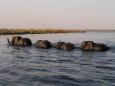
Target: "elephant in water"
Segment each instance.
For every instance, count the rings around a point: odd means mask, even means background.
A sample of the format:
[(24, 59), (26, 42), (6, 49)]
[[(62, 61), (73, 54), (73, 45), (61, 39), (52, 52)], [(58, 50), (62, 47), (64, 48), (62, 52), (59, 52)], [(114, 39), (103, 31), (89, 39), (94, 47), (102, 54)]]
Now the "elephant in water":
[(63, 42), (57, 42), (56, 48), (58, 49), (71, 50), (75, 48), (74, 44), (67, 42), (69, 43)]
[(83, 41), (81, 45), (81, 49), (85, 50), (98, 51), (105, 51), (109, 50), (109, 47), (104, 44), (96, 43), (95, 43), (92, 41)]
[(28, 38), (23, 38), (19, 36), (14, 36), (10, 42), (8, 38), (7, 39), (8, 43), (12, 45), (21, 46), (31, 46), (32, 44), (31, 40)]
[(41, 48), (48, 49), (46, 48), (51, 48), (52, 46), (52, 44), (47, 40), (40, 40), (36, 41), (36, 47)]

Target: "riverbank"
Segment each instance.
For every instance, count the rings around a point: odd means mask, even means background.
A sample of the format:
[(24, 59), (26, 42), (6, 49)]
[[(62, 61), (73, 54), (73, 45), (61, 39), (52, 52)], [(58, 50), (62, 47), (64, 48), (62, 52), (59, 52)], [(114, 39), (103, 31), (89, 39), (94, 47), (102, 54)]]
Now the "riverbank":
[(53, 33), (83, 33), (87, 31), (83, 30), (72, 30), (58, 29), (0, 29), (0, 35), (7, 35), (20, 34), (40, 34)]

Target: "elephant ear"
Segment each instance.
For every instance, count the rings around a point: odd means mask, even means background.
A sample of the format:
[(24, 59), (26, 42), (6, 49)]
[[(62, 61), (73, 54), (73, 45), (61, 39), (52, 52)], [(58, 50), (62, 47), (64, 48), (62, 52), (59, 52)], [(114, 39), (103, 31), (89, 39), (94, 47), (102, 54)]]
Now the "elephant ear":
[(60, 49), (61, 45), (61, 42), (57, 42), (56, 47), (58, 49)]
[(94, 42), (90, 41), (88, 42), (87, 43), (87, 48), (89, 49), (93, 49), (93, 43)]
[(68, 50), (72, 49), (71, 48), (71, 47), (69, 43), (65, 43), (63, 46), (63, 49)]
[(23, 39), (19, 39), (21, 40), (18, 40), (17, 45), (19, 46), (23, 46)]
[(81, 48), (84, 49), (88, 50), (92, 50), (93, 46), (93, 42), (91, 41), (83, 41), (81, 45)]
[(81, 48), (85, 49), (84, 48), (86, 47), (87, 43), (87, 41), (83, 41), (81, 45)]

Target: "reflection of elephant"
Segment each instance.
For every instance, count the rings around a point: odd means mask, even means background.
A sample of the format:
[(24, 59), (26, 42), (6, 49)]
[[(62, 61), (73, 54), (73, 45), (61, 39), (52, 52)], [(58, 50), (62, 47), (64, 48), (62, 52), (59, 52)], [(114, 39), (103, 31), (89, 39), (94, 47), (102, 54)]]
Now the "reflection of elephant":
[(75, 46), (71, 43), (59, 42), (57, 42), (56, 48), (58, 49), (71, 50), (75, 48)]
[(93, 41), (83, 41), (81, 45), (81, 49), (86, 50), (99, 51), (106, 51), (110, 48), (109, 47), (103, 44), (94, 43)]
[(7, 39), (9, 44), (19, 46), (31, 46), (32, 44), (31, 40), (28, 38), (23, 38), (19, 36), (14, 36), (10, 42), (9, 39)]
[(52, 45), (49, 41), (45, 40), (40, 40), (36, 41), (36, 47), (41, 48), (45, 48), (43, 49), (50, 48), (52, 47)]

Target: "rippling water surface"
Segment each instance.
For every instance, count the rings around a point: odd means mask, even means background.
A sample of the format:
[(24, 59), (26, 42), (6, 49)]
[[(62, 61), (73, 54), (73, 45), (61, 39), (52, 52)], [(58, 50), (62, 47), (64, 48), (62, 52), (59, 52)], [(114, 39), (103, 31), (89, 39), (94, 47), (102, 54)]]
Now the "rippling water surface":
[(10, 38), (13, 36), (11, 35), (1, 35), (0, 38), (0, 86), (115, 86), (115, 33), (93, 33), (90, 32), (86, 33), (79, 33), (59, 34), (47, 34), (27, 35), (20, 35), (23, 37), (30, 37), (34, 44), (36, 40), (45, 39), (55, 43), (58, 41), (61, 41), (70, 42), (74, 43), (76, 47), (79, 47), (81, 42), (85, 40), (91, 40), (97, 42), (105, 43), (107, 45), (112, 47), (109, 51), (103, 52), (84, 52), (77, 48), (76, 49), (71, 51), (59, 50), (53, 48), (51, 49), (39, 49), (33, 46), (31, 47), (15, 47), (7, 45), (7, 43), (6, 38)]

